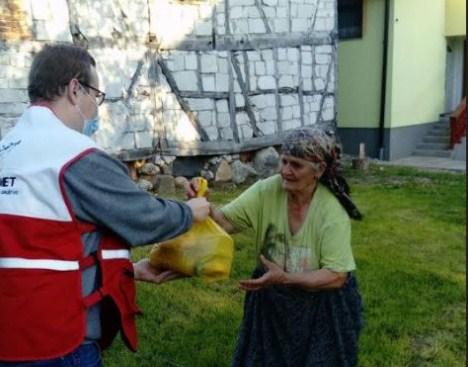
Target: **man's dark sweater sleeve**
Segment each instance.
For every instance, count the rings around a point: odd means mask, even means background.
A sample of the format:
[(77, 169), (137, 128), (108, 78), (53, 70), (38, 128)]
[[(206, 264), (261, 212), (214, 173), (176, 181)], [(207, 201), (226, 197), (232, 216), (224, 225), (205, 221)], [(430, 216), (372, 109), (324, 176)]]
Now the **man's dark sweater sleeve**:
[(159, 199), (142, 190), (129, 178), (127, 168), (121, 163), (102, 152), (96, 151), (85, 156), (74, 163), (66, 170), (64, 176), (65, 190), (76, 216), (82, 220), (94, 223), (100, 227), (113, 231), (132, 246), (149, 244), (165, 240), (176, 236), (188, 230), (192, 224), (192, 212), (186, 204), (176, 201)]

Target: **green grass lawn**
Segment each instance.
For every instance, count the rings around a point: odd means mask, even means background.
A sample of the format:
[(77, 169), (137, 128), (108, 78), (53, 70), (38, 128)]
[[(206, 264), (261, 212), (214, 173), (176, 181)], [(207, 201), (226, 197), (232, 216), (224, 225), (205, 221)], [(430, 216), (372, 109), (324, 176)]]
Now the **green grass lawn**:
[[(406, 168), (372, 166), (367, 173), (346, 170), (355, 200), (365, 217), (362, 222), (353, 221), (353, 248), (358, 268), (356, 272), (364, 302), (366, 323), (360, 342), (359, 365), (363, 367), (412, 366), (450, 367), (465, 366), (466, 337), (465, 332), (465, 223), (466, 183), (464, 175), (447, 173), (427, 173)], [(231, 280), (207, 284), (197, 279), (185, 279), (157, 286), (146, 284), (138, 284), (138, 301), (145, 314), (139, 318), (140, 348), (135, 355), (125, 350), (121, 341), (116, 341), (111, 349), (105, 352), (105, 365), (119, 367), (177, 367), (218, 367), (229, 366), (235, 345), (238, 327), (242, 318), (244, 293), (238, 289), (238, 280), (249, 277), (256, 260), (255, 246), (249, 233), (235, 235), (236, 250)], [(213, 189), (210, 200), (218, 204), (226, 203), (240, 194), (245, 187), (236, 188), (231, 185)], [(148, 254), (149, 246), (134, 251), (135, 260)]]

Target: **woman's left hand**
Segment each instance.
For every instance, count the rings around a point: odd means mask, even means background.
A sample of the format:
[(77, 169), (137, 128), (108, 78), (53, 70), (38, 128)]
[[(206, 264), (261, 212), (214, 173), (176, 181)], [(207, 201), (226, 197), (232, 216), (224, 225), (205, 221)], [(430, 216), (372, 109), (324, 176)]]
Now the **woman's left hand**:
[(268, 260), (261, 254), (260, 258), (266, 270), (265, 274), (259, 278), (255, 279), (243, 280), (240, 281), (240, 288), (247, 291), (256, 291), (272, 285), (283, 284), (285, 280), (287, 275), (285, 271), (280, 267), (276, 264)]

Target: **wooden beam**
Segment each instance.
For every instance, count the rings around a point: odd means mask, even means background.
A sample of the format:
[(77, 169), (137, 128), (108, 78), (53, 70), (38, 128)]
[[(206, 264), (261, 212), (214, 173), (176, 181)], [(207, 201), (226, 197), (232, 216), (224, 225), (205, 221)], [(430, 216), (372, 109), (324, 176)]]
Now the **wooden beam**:
[(162, 151), (161, 154), (180, 156), (191, 156), (210, 155), (233, 154), (260, 149), (271, 146), (276, 146), (281, 145), (288, 132), (278, 134), (262, 136), (262, 137), (253, 138), (247, 141), (239, 143), (232, 141), (220, 141), (198, 142), (189, 143), (171, 142), (168, 148)]
[(238, 82), (243, 96), (247, 114), (249, 117), (250, 124), (252, 128), (254, 137), (262, 136), (263, 132), (258, 128), (252, 106), (251, 105), (246, 85), (243, 79), (239, 63), (235, 55), (233, 54), (231, 59), (232, 65), (237, 76), (237, 80)]
[(160, 67), (162, 72), (166, 79), (182, 109), (187, 115), (194, 128), (195, 128), (200, 137), (201, 141), (208, 141), (209, 137), (202, 127), (199, 121), (197, 116), (193, 113), (188, 105), (185, 101), (180, 95), (180, 91), (168, 67), (162, 57), (158, 57), (158, 63)]
[(290, 48), (305, 45), (316, 46), (333, 44), (333, 35), (327, 32), (307, 33), (286, 33), (276, 33), (257, 35), (231, 35), (215, 36), (215, 42), (213, 42), (213, 36), (202, 36), (195, 39), (187, 38), (181, 41), (170, 43), (149, 43), (148, 47), (167, 51), (172, 50), (195, 51), (208, 51), (212, 50), (223, 51), (243, 51), (279, 48)]

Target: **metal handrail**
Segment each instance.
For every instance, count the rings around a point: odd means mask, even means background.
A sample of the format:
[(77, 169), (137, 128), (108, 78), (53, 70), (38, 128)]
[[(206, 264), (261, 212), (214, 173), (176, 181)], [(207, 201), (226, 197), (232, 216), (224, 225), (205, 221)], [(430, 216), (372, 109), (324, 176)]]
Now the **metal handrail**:
[(461, 141), (462, 137), (466, 135), (466, 96), (457, 108), (450, 116), (450, 148), (452, 148)]

